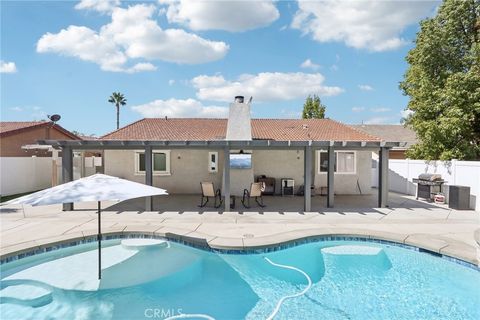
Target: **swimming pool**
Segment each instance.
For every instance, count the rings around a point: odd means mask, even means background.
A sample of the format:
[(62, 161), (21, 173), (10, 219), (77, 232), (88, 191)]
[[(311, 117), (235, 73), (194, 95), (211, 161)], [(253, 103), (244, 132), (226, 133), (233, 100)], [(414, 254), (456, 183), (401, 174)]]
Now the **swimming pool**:
[(480, 319), (480, 272), (438, 257), (392, 245), (361, 241), (318, 241), (274, 252), (254, 254), (224, 254), (206, 251), (171, 242), (164, 246), (131, 252), (120, 244), (120, 240), (107, 240), (103, 254), (106, 261), (101, 282), (95, 282), (96, 258), (95, 243), (87, 244), (37, 255), (2, 265), (2, 290), (23, 286), (24, 293), (43, 295), (40, 300), (11, 298), (2, 299), (0, 319), (163, 319), (184, 314), (195, 314), (217, 319), (316, 319)]

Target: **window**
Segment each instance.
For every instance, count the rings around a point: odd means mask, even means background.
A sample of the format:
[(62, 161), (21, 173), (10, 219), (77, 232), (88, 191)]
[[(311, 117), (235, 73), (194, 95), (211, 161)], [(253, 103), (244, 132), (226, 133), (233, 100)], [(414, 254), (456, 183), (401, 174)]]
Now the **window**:
[(349, 152), (340, 151), (338, 152), (336, 152), (336, 167), (335, 171), (341, 173), (355, 173), (355, 154), (356, 153), (348, 151)]
[(213, 172), (218, 172), (218, 152), (209, 152), (208, 155), (208, 168), (209, 172), (215, 173)]
[[(356, 173), (356, 151), (335, 151), (335, 155), (334, 172), (339, 173), (349, 174)], [(328, 170), (328, 152), (322, 150), (318, 152), (318, 158), (319, 164), (318, 162), (319, 173), (326, 173)]]
[[(170, 175), (170, 151), (153, 151), (152, 155), (153, 175)], [(144, 151), (135, 151), (135, 173), (140, 175), (145, 174), (145, 155)]]

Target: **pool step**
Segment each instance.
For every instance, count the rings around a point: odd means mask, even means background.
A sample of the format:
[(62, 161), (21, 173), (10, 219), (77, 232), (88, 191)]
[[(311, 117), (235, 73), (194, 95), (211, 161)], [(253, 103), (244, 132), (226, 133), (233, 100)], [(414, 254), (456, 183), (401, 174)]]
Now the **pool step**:
[(333, 246), (322, 248), (321, 251), (324, 257), (325, 265), (327, 272), (335, 270), (335, 272), (344, 271), (357, 271), (361, 270), (374, 272), (374, 270), (379, 271), (387, 271), (392, 267), (390, 260), (384, 251), (383, 248), (375, 246), (359, 245), (340, 245), (338, 246)]
[(32, 307), (39, 307), (43, 306), (52, 302), (52, 291), (38, 286), (27, 284), (17, 284), (15, 285), (10, 285), (0, 290), (0, 303), (9, 303), (29, 306)]
[(156, 248), (167, 247), (169, 246), (168, 242), (164, 240), (150, 239), (126, 239), (121, 241), (121, 244), (123, 248), (133, 250), (143, 250), (152, 248)]

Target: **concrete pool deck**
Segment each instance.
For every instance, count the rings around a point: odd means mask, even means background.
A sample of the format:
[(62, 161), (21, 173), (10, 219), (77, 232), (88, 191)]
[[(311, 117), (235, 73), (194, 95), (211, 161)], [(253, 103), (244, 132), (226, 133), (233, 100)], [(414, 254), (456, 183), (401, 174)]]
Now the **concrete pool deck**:
[[(261, 248), (306, 237), (326, 235), (359, 236), (391, 241), (415, 246), (463, 260), (478, 265), (480, 248), (477, 243), (474, 234), (480, 227), (480, 212), (472, 211), (460, 211), (416, 200), (412, 197), (390, 193), (390, 208), (356, 207), (348, 206), (356, 203), (354, 196), (342, 198), (338, 196), (337, 208), (329, 209), (321, 207), (325, 197), (312, 197), (312, 207), (317, 211), (311, 212), (302, 212), (294, 209), (301, 207), (302, 198), (265, 197), (267, 207), (262, 211), (252, 208), (242, 212), (216, 211), (213, 207), (200, 211), (196, 208), (199, 198), (194, 195), (179, 195), (155, 198), (155, 211), (150, 212), (142, 211), (144, 200), (135, 200), (119, 203), (103, 202), (102, 223), (102, 234), (130, 234), (140, 233), (159, 236), (172, 235), (206, 241), (210, 247), (221, 249), (248, 249)], [(74, 211), (62, 212), (61, 205), (37, 207), (23, 206), (0, 206), (0, 251), (1, 259), (37, 248), (95, 236), (97, 232), (97, 224), (96, 203), (76, 204)], [(362, 201), (368, 201), (368, 197), (363, 196)]]

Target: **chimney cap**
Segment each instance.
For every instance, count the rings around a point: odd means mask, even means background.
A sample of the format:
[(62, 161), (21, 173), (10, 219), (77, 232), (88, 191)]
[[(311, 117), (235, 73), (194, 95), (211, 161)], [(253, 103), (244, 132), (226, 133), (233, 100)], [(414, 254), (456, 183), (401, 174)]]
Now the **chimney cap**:
[(238, 95), (240, 96), (235, 96), (234, 102), (235, 101), (237, 103), (244, 103), (244, 96), (242, 96)]

